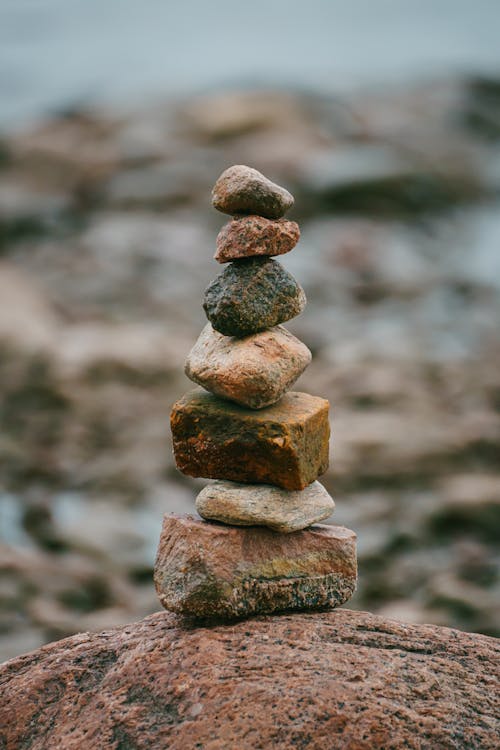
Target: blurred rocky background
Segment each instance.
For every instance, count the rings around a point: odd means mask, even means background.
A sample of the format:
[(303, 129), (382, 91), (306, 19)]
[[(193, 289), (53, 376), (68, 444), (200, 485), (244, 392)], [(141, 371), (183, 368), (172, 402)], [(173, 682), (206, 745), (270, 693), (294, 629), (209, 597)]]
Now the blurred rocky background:
[[(397, 15), (378, 18), (371, 3), (356, 1), (348, 12), (338, 2), (275, 3), (266, 24), (280, 12), (288, 20), (276, 31), (274, 53), (267, 37), (247, 49), (253, 18), (232, 19), (243, 40), (229, 36), (228, 3), (185, 3), (169, 25), (159, 2), (108, 4), (101, 19), (95, 2), (69, 4), (48, 0), (43, 3), (6, 3), (0, 12), (4, 62), (0, 79), (0, 424), (0, 660), (81, 630), (97, 630), (138, 619), (159, 608), (152, 584), (152, 567), (164, 511), (192, 512), (196, 493), (205, 483), (179, 475), (173, 464), (168, 423), (169, 406), (191, 385), (183, 374), (183, 361), (205, 322), (201, 301), (204, 288), (222, 268), (212, 260), (216, 234), (226, 219), (209, 207), (212, 183), (232, 163), (250, 164), (290, 190), (297, 200), (290, 217), (300, 222), (303, 236), (296, 250), (280, 260), (304, 286), (310, 304), (288, 327), (311, 347), (315, 359), (296, 387), (329, 398), (332, 404), (332, 462), (324, 483), (339, 504), (332, 521), (352, 527), (359, 535), (360, 589), (348, 606), (410, 621), (435, 623), (495, 635), (500, 630), (500, 53), (489, 46), (500, 10), (494, 3), (421, 3), (380, 3)], [(162, 28), (173, 44), (163, 55), (175, 55), (192, 26), (196, 23), (190, 46), (203, 37), (214, 56), (175, 69), (145, 64), (137, 50), (157, 49)], [(113, 33), (111, 6), (120, 17), (121, 27)], [(288, 43), (287, 35), (304, 40), (304, 50)], [(230, 61), (241, 47), (240, 69)], [(456, 36), (442, 36), (445, 20)]]

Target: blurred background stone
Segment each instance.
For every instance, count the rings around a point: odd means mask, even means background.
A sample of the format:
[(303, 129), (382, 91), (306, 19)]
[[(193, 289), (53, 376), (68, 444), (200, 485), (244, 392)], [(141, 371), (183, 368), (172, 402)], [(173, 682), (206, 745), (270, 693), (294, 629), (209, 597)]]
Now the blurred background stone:
[[(31, 22), (26, 8), (7, 2), (1, 9), (5, 61), (12, 76), (0, 77), (0, 659), (71, 633), (137, 619), (160, 608), (151, 584), (155, 551), (164, 511), (191, 512), (203, 480), (189, 480), (175, 471), (167, 420), (172, 403), (191, 386), (182, 364), (206, 321), (200, 302), (205, 287), (221, 268), (213, 260), (216, 235), (226, 220), (209, 206), (213, 180), (230, 164), (250, 164), (293, 193), (296, 201), (289, 219), (300, 221), (301, 239), (295, 250), (279, 259), (308, 294), (308, 308), (286, 326), (314, 352), (311, 365), (293, 388), (329, 398), (332, 405), (331, 470), (321, 480), (336, 500), (335, 524), (345, 524), (359, 533), (360, 588), (348, 606), (413, 620), (499, 635), (500, 558), (498, 554), (500, 496), (500, 154), (498, 24), (488, 14), (499, 14), (493, 3), (393, 3), (391, 14), (380, 14), (373, 3), (321, 4), (336, 20), (323, 24), (318, 2), (297, 4), (289, 32), (309, 41), (309, 57), (287, 42), (287, 57), (276, 58), (276, 37), (272, 38), (276, 74), (205, 86), (210, 66), (192, 73), (195, 86), (179, 78), (179, 90), (169, 89), (179, 70), (163, 66), (162, 90), (152, 91), (151, 101), (140, 107), (126, 91), (120, 103), (110, 94), (126, 83), (126, 56), (112, 58), (113, 44), (131, 44), (124, 24), (132, 19), (131, 2), (121, 4), (122, 27), (112, 33), (95, 1), (86, 3), (86, 23), (80, 23), (83, 4), (70, 12), (59, 0), (38, 4), (45, 25)], [(101, 40), (93, 65), (101, 60), (97, 89), (76, 86), (76, 67), (81, 56), (80, 75), (93, 75), (85, 36)], [(215, 54), (219, 48), (204, 26), (214, 8), (197, 4), (197, 27)], [(159, 17), (138, 11), (128, 29), (136, 41), (138, 28), (152, 22), (164, 34)], [(460, 58), (449, 31), (460, 26), (467, 49)], [(158, 73), (160, 66), (136, 65), (135, 91), (147, 88), (138, 71)], [(12, 47), (17, 36), (38, 32), (38, 45)], [(51, 40), (69, 43), (72, 54), (61, 64), (61, 51)], [(268, 72), (270, 49), (263, 45), (257, 62)], [(284, 4), (266, 5), (267, 25)], [(216, 16), (222, 33), (235, 14)], [(58, 100), (50, 86), (67, 74)], [(250, 34), (253, 18), (247, 17), (238, 32)], [(388, 74), (399, 66), (401, 81)], [(248, 59), (240, 44), (237, 60)], [(312, 26), (299, 26), (304, 13)], [(194, 12), (189, 3), (175, 11)], [(401, 49), (386, 40), (401, 39)]]

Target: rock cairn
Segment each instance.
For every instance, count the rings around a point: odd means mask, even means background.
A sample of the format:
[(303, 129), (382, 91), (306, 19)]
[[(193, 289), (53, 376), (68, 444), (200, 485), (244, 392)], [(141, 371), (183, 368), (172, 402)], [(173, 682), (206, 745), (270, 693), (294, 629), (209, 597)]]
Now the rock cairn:
[(355, 590), (357, 573), (355, 533), (345, 528), (318, 524), (332, 514), (335, 502), (316, 479), (327, 470), (329, 437), (328, 400), (289, 389), (311, 361), (311, 351), (281, 324), (301, 313), (307, 303), (303, 289), (278, 261), (271, 258), (291, 251), (301, 235), (297, 224), (282, 217), (294, 203), (292, 195), (254, 169), (237, 164), (222, 173), (213, 190), (213, 207), (233, 217), (219, 232), (215, 260), (228, 265), (207, 288), (203, 305), (209, 321), (187, 358), (185, 372), (199, 387), (185, 394), (172, 408), (171, 425), (176, 466), (186, 475), (214, 479), (197, 497), (196, 508), (201, 517), (165, 515), (155, 568), (155, 584), (163, 607), (188, 616), (227, 618), (279, 611), (334, 607), (347, 601)]

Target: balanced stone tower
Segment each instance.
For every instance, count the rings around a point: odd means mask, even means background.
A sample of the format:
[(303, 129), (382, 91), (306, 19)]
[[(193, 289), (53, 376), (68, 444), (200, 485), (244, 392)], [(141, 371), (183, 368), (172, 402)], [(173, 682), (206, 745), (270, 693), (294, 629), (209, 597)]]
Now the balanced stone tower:
[(165, 515), (155, 568), (155, 583), (161, 603), (167, 609), (189, 616), (227, 618), (280, 611), (337, 607), (348, 600), (355, 590), (357, 574), (355, 534), (346, 528), (319, 524), (333, 513), (334, 501), (316, 478), (327, 470), (329, 437), (328, 400), (289, 389), (311, 361), (311, 352), (281, 324), (301, 313), (307, 301), (304, 292), (295, 279), (272, 257), (291, 251), (301, 235), (297, 223), (282, 218), (294, 201), (290, 193), (247, 166), (232, 166), (219, 177), (213, 191), (213, 207), (233, 217), (218, 234), (215, 260), (229, 264), (205, 290), (204, 308), (209, 321), (188, 356), (185, 369), (187, 376), (200, 386), (175, 403), (170, 417), (176, 466), (186, 475), (217, 480), (200, 491), (195, 504), (200, 517)]

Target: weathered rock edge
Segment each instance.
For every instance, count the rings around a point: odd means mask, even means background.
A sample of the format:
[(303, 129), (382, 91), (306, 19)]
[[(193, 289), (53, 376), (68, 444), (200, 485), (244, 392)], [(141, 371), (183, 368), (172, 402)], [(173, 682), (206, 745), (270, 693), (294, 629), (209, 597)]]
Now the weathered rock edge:
[(238, 527), (209, 522), (187, 515), (165, 514), (155, 566), (154, 577), (158, 597), (165, 608), (180, 614), (197, 617), (231, 618), (289, 610), (307, 610), (339, 606), (347, 601), (355, 591), (357, 579), (356, 534), (345, 527), (320, 525), (290, 534), (277, 533), (262, 527)]
[(240, 750), (306, 748), (310, 750), (401, 748), (420, 750), (463, 748), (487, 750), (498, 747), (500, 644), (495, 639), (432, 626), (403, 624), (360, 612), (339, 609), (332, 612), (260, 617), (228, 625), (193, 627), (172, 613), (160, 612), (136, 623), (95, 634), (81, 633), (7, 662), (0, 670), (0, 747), (4, 750), (88, 750), (124, 750), (169, 750), (235, 748)]

